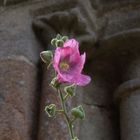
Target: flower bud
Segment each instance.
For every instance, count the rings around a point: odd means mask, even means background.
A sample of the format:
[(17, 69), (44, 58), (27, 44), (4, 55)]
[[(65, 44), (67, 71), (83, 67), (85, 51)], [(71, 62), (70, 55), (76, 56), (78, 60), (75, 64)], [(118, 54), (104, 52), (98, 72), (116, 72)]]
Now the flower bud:
[(51, 40), (51, 45), (55, 46), (57, 39), (55, 38)]
[(68, 36), (64, 36), (61, 38), (64, 42), (68, 40)]
[(53, 88), (57, 88), (61, 85), (60, 84), (58, 80), (56, 76), (55, 78), (53, 78), (50, 84)]
[(56, 47), (62, 47), (64, 43), (65, 42), (61, 39), (59, 40), (57, 40), (55, 44)]
[(59, 34), (57, 34), (56, 39), (58, 39), (58, 40), (62, 38), (63, 37)]
[(47, 64), (50, 64), (53, 58), (53, 55), (51, 51), (44, 51), (40, 53), (40, 56), (43, 62)]
[(68, 37), (66, 36), (62, 36), (59, 34), (57, 34), (57, 36), (51, 40), (51, 44), (56, 47), (62, 47), (64, 43), (64, 42), (68, 40)]
[(73, 85), (67, 86), (65, 87), (64, 90), (68, 95), (72, 97), (73, 96), (75, 96), (76, 85), (72, 84)]
[(56, 113), (56, 105), (55, 104), (51, 104), (45, 107), (45, 111), (48, 115), (48, 117), (54, 117)]
[(84, 119), (85, 117), (85, 112), (82, 106), (81, 105), (77, 107), (76, 107), (71, 110), (72, 115), (76, 118)]

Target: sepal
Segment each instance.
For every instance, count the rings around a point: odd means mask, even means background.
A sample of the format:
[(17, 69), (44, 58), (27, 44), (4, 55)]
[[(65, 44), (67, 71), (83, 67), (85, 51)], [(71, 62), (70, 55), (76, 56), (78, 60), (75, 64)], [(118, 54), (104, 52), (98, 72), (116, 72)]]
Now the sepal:
[(56, 114), (56, 105), (55, 104), (51, 104), (45, 107), (45, 111), (48, 115), (48, 117), (54, 117)]
[(52, 87), (57, 89), (57, 87), (58, 89), (61, 84), (58, 80), (58, 78), (56, 77), (54, 78), (53, 78), (50, 84)]
[(55, 46), (57, 39), (55, 38), (51, 40), (51, 45)]
[(76, 85), (75, 84), (71, 84), (73, 85), (67, 86), (64, 88), (65, 93), (69, 95), (71, 97), (75, 96)]
[(40, 56), (43, 62), (47, 64), (50, 64), (51, 63), (53, 58), (53, 54), (52, 51), (42, 51), (40, 54)]

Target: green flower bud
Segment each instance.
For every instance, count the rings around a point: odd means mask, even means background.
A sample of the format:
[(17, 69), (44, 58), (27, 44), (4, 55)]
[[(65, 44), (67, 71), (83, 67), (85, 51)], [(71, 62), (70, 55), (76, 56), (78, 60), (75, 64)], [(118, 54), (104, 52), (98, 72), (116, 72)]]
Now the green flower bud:
[(57, 39), (55, 38), (51, 40), (51, 45), (55, 46)]
[(43, 62), (47, 64), (50, 64), (53, 58), (53, 55), (51, 51), (44, 51), (40, 53), (40, 56)]
[(68, 40), (68, 36), (63, 36), (62, 39), (64, 42)]
[(51, 104), (45, 107), (45, 111), (48, 115), (48, 117), (54, 117), (56, 113), (56, 105), (55, 104)]
[(81, 105), (77, 107), (72, 109), (71, 112), (72, 115), (76, 118), (84, 119), (85, 117), (85, 112), (82, 106)]
[(53, 88), (58, 88), (59, 87), (61, 83), (60, 84), (57, 78), (58, 77), (56, 77), (54, 78), (53, 78), (50, 84)]
[(72, 84), (74, 85), (66, 86), (64, 89), (64, 90), (68, 95), (72, 97), (73, 96), (75, 96), (76, 85)]
[(62, 47), (64, 43), (64, 42), (68, 40), (68, 37), (66, 36), (62, 36), (59, 34), (58, 33), (55, 39), (54, 37), (51, 41), (51, 44), (56, 47)]
[(57, 40), (55, 44), (56, 47), (62, 47), (64, 43), (64, 41), (62, 40)]
[(56, 39), (58, 40), (62, 38), (63, 37), (59, 34), (57, 34)]

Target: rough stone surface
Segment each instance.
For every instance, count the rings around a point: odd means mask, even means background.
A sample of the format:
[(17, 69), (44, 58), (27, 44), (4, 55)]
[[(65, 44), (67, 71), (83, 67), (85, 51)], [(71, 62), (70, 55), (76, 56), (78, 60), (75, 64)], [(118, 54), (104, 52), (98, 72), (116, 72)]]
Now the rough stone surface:
[[(21, 55), (26, 57), (32, 62), (36, 64), (38, 63), (39, 57), (40, 47), (36, 39), (32, 30), (31, 24), (32, 22), (32, 16), (30, 12), (32, 10), (32, 6), (25, 5), (23, 6), (14, 6), (10, 8), (9, 7), (5, 8), (3, 12), (0, 13), (0, 54), (0, 59), (11, 57), (19, 55), (19, 56)], [(16, 21), (15, 19), (16, 17)]]
[(36, 122), (37, 118), (36, 113), (36, 99), (37, 95), (36, 92), (36, 76), (37, 72), (35, 66), (22, 60), (7, 59), (5, 60), (0, 60), (0, 88), (1, 86), (0, 95), (0, 125), (1, 123), (0, 132), (0, 139), (3, 140), (31, 140), (31, 139), (36, 137)]
[(118, 134), (116, 127), (116, 124), (113, 122), (116, 122), (116, 120), (114, 120), (114, 116), (112, 116), (117, 114), (112, 114), (111, 108), (100, 107), (98, 106), (88, 105), (84, 105), (84, 109), (86, 110), (86, 117), (84, 121), (79, 121), (80, 125), (79, 136), (80, 140), (84, 140), (87, 139), (92, 140), (90, 139), (101, 140), (117, 140), (119, 139), (119, 135), (116, 136), (115, 134)]

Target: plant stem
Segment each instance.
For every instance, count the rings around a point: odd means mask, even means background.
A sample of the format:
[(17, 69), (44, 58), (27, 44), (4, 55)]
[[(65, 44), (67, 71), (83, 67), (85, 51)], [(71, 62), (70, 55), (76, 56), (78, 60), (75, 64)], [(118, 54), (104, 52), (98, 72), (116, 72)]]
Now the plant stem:
[(66, 101), (66, 100), (69, 96), (68, 92), (64, 97), (63, 100)]
[(62, 109), (64, 110), (64, 114), (67, 124), (69, 131), (69, 132), (71, 139), (74, 139), (74, 135), (73, 128), (70, 118), (69, 119), (68, 115), (65, 102), (63, 95), (60, 88), (58, 88), (58, 91), (60, 98)]

